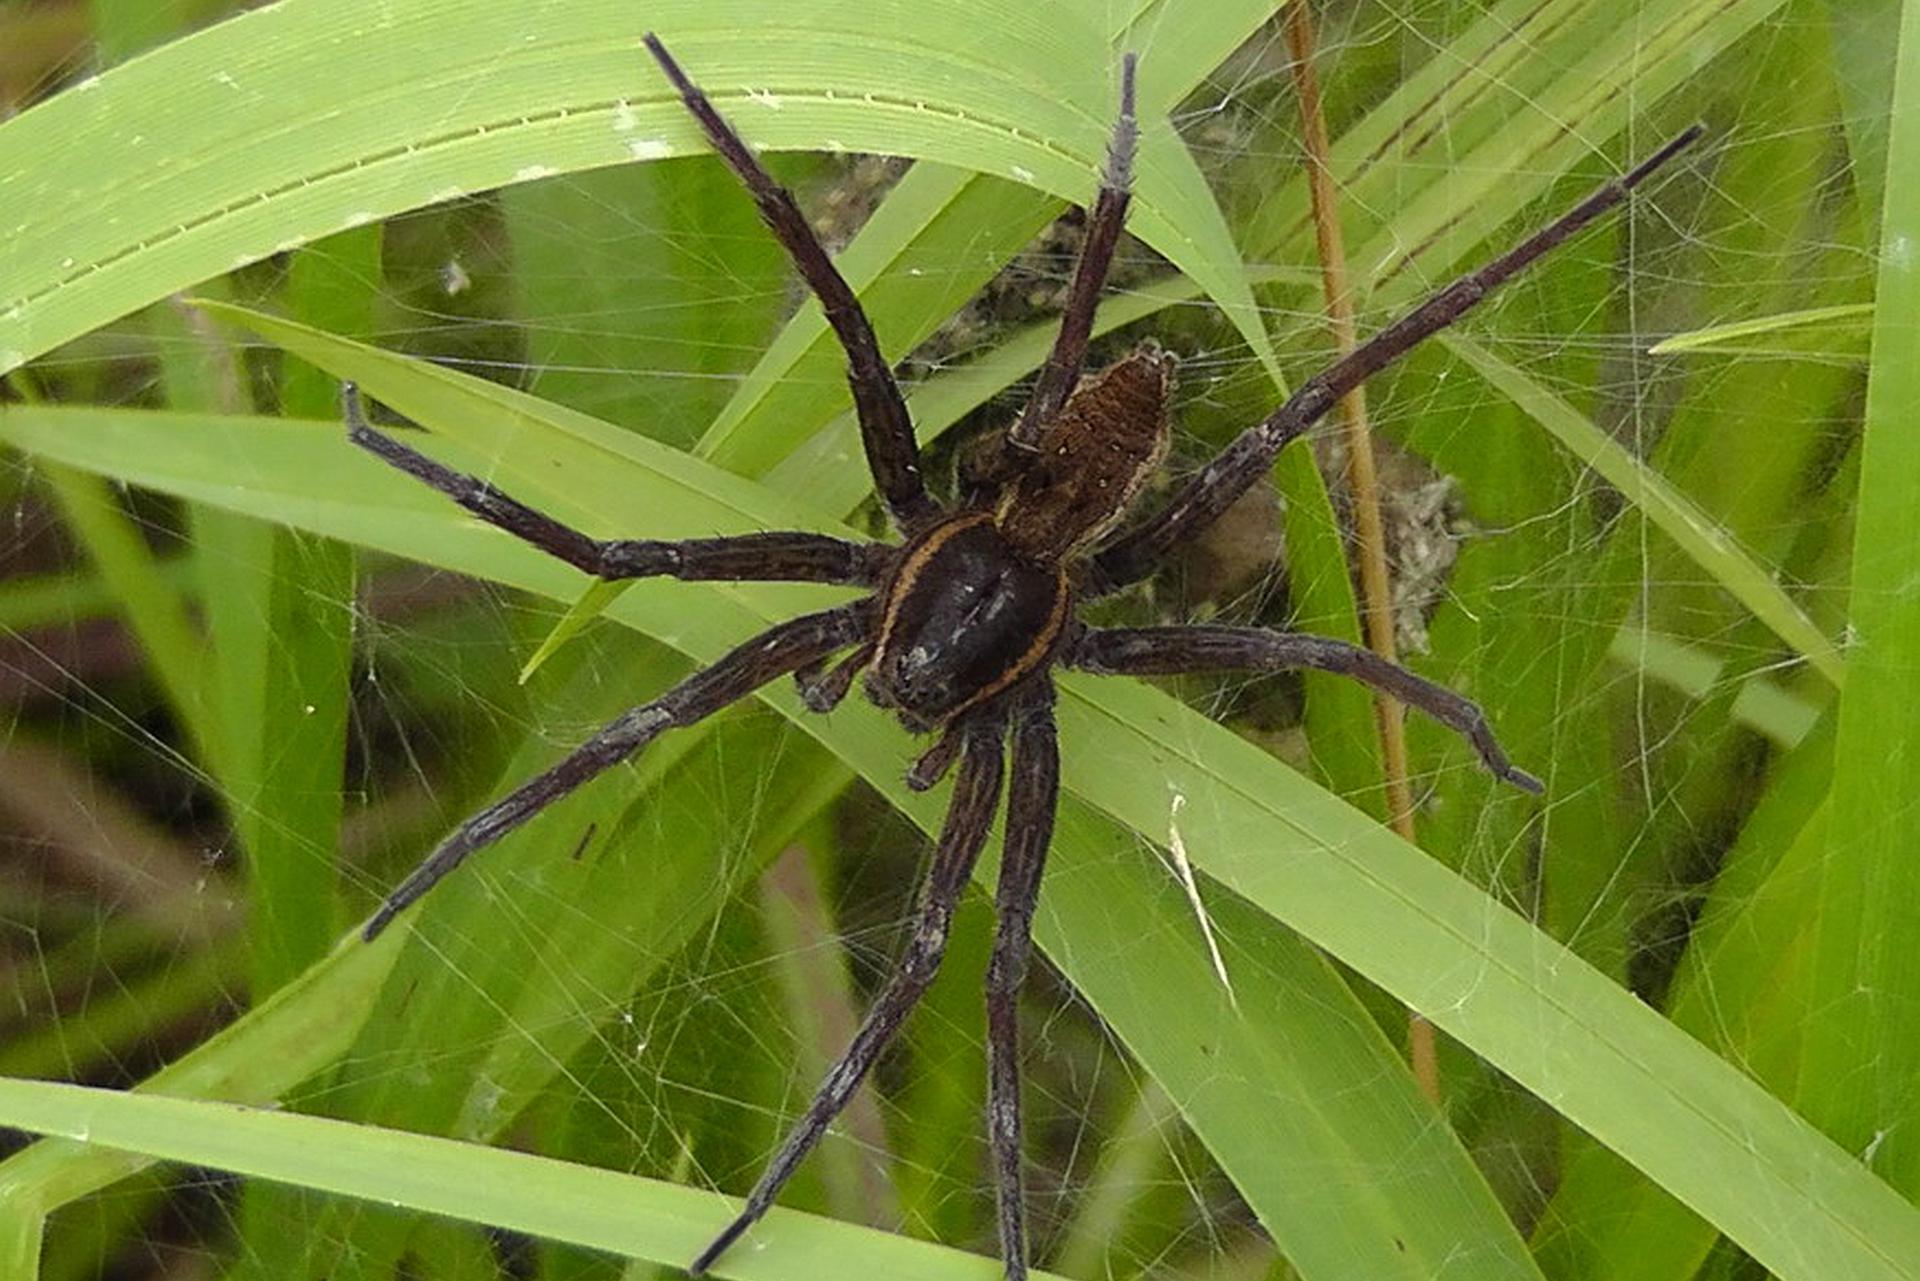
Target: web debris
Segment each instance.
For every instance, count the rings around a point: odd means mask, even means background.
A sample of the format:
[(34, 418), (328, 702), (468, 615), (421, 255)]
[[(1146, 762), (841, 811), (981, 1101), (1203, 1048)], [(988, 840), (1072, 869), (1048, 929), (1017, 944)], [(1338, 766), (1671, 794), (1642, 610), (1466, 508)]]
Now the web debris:
[(1174, 868), (1197, 918), (1214, 970), (1234, 1009), (1238, 1009), (1237, 1000), (1211, 921), (1200, 895), (1198, 885), (1179, 830), (1177, 817), (1186, 800), (1185, 796), (1176, 790), (1173, 794), (1169, 817), (1168, 842)]

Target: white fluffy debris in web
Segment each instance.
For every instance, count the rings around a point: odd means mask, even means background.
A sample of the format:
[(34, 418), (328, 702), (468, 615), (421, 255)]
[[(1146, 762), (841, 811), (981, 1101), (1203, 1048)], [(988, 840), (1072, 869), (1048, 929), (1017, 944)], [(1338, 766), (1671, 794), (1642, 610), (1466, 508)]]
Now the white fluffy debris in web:
[(457, 296), (464, 293), (471, 287), (472, 279), (457, 256), (448, 259), (442, 266), (440, 272), (440, 281), (444, 292), (449, 296)]
[(1193, 909), (1209, 953), (1213, 968), (1232, 1006), (1237, 1010), (1237, 1001), (1211, 921), (1203, 903), (1178, 825), (1178, 814), (1187, 799), (1175, 790), (1170, 807), (1168, 844), (1175, 870)]

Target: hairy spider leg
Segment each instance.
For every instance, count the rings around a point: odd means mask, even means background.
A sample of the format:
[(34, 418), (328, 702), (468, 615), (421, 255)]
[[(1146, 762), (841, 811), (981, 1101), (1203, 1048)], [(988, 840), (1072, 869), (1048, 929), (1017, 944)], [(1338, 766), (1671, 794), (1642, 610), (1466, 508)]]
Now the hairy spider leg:
[(875, 586), (895, 549), (883, 544), (862, 544), (798, 530), (690, 540), (596, 540), (496, 490), (488, 482), (450, 468), (370, 426), (356, 385), (346, 382), (341, 394), (350, 441), (445, 495), (479, 518), (587, 573), (607, 581), (665, 575), (685, 580), (807, 581), (856, 586)]
[(1022, 413), (1006, 435), (1009, 443), (1022, 450), (1036, 450), (1045, 432), (1074, 389), (1082, 369), (1101, 288), (1107, 277), (1131, 197), (1132, 166), (1139, 136), (1135, 107), (1136, 54), (1128, 51), (1122, 59), (1120, 107), (1111, 138), (1097, 198), (1086, 225), (1082, 250), (1063, 311), (1054, 346)]
[[(1010, 714), (1015, 774), (1009, 797), (1007, 850), (997, 893), (998, 926), (988, 973), (989, 1133), (1007, 1278), (1026, 1278), (1016, 1008), (1059, 792), (1058, 746), (1047, 667), (1056, 660), (1108, 674), (1311, 667), (1353, 676), (1420, 708), (1467, 737), (1496, 775), (1532, 791), (1541, 785), (1507, 761), (1475, 704), (1367, 652), (1339, 641), (1246, 627), (1128, 628), (1078, 633), (1063, 654), (1042, 654), (1037, 671), (945, 724), (945, 735), (913, 765), (910, 786), (931, 787), (958, 755), (959, 776), (903, 954), (855, 1036), (735, 1219), (690, 1266), (698, 1275), (765, 1212), (924, 994), (942, 957), (955, 906), (987, 837), (999, 799)], [(827, 708), (844, 697), (853, 674), (874, 656), (882, 600), (871, 597), (774, 627), (612, 723), (557, 765), (461, 825), (390, 897), (365, 928), (369, 939), (467, 857), (674, 726), (693, 724), (782, 674), (795, 674), (808, 704)], [(608, 579), (658, 574), (684, 578), (791, 579), (886, 587), (891, 602), (902, 549), (796, 532), (674, 542), (593, 539), (372, 429), (351, 386), (344, 393), (353, 441), (445, 494), (478, 517), (588, 573)], [(1111, 591), (1158, 553), (1205, 524), (1256, 480), (1278, 450), (1345, 391), (1463, 313), (1487, 292), (1605, 210), (1699, 132), (1695, 129), (1510, 253), (1438, 294), (1317, 378), (1219, 457), (1162, 512), (1097, 558), (1094, 588)], [(752, 191), (763, 215), (818, 295), (844, 347), (874, 479), (895, 518), (912, 537), (933, 538), (944, 513), (924, 492), (905, 408), (862, 312), (791, 202), (650, 34), (647, 44), (714, 145)], [(1094, 304), (1122, 222), (1135, 135), (1132, 56), (1123, 67), (1122, 112), (1061, 332), (1022, 425), (1042, 436), (1071, 404)], [(1057, 569), (1079, 549), (1035, 538), (1036, 556)], [(1159, 353), (1145, 348), (1116, 369), (1165, 368)], [(983, 481), (1023, 483), (1024, 465), (1015, 462)], [(990, 505), (955, 520), (966, 529), (992, 518)], [(830, 670), (826, 660), (851, 646), (854, 656)]]
[(659, 39), (649, 31), (643, 41), (718, 154), (747, 187), (764, 221), (786, 250), (820, 304), (848, 359), (848, 376), (869, 468), (884, 504), (904, 534), (916, 533), (941, 516), (943, 510), (925, 491), (911, 421), (902, 394), (882, 353), (868, 317), (787, 190), (778, 185), (755, 158), (751, 150), (674, 60)]
[(987, 1039), (989, 1066), (987, 1115), (989, 1143), (995, 1177), (1000, 1240), (1007, 1281), (1025, 1281), (1027, 1266), (1022, 1167), (1022, 1130), (1019, 1073), (1018, 999), (1031, 949), (1031, 932), (1056, 815), (1059, 790), (1059, 756), (1051, 680), (1042, 679), (1014, 706), (1011, 769), (1004, 855), (996, 888), (997, 928), (986, 978)]
[(950, 724), (933, 745), (924, 751), (909, 768), (905, 780), (907, 787), (914, 791), (927, 791), (937, 785), (949, 771), (958, 754), (961, 744), (961, 734)]
[(870, 641), (830, 668), (824, 661), (802, 669), (795, 674), (796, 688), (803, 704), (811, 711), (823, 714), (830, 712), (844, 700), (855, 678), (872, 660), (876, 647)]
[(1269, 470), (1281, 449), (1301, 434), (1349, 392), (1433, 334), (1449, 326), (1495, 289), (1626, 198), (1643, 180), (1702, 135), (1705, 126), (1697, 124), (1678, 135), (1621, 178), (1608, 181), (1557, 220), (1482, 267), (1452, 282), (1304, 384), (1269, 417), (1247, 430), (1186, 483), (1160, 511), (1095, 555), (1088, 595), (1106, 594), (1144, 577), (1169, 549), (1204, 530)]
[(1097, 674), (1168, 675), (1208, 671), (1244, 670), (1270, 672), (1307, 668), (1343, 675), (1378, 689), (1421, 711), (1468, 739), (1491, 774), (1536, 795), (1545, 789), (1538, 778), (1514, 766), (1498, 744), (1480, 706), (1448, 688), (1421, 677), (1367, 649), (1338, 639), (1250, 627), (1215, 625), (1188, 626), (1088, 629), (1080, 634), (1062, 662)]
[(400, 914), (474, 852), (494, 842), (558, 800), (641, 749), (666, 730), (691, 725), (736, 702), (772, 680), (867, 637), (872, 625), (871, 597), (776, 625), (686, 678), (656, 699), (623, 713), (554, 766), (465, 821), (395, 888), (363, 929), (363, 937), (371, 942)]
[(923, 887), (911, 933), (888, 981), (872, 1003), (858, 1032), (842, 1058), (831, 1068), (800, 1122), (794, 1127), (752, 1191), (740, 1213), (688, 1267), (689, 1275), (699, 1276), (772, 1205), (779, 1192), (843, 1108), (932, 981), (943, 956), (954, 911), (989, 832), (998, 803), (1002, 780), (1004, 719), (997, 711), (984, 711), (970, 718), (965, 730), (966, 743), (952, 799)]

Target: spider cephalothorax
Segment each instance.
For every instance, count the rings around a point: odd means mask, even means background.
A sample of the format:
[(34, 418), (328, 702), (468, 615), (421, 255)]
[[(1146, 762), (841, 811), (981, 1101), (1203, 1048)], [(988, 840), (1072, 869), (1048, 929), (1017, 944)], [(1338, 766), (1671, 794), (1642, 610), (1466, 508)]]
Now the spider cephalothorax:
[(907, 547), (884, 593), (881, 621), (866, 679), (867, 692), (878, 705), (897, 709), (908, 729), (923, 733), (996, 696), (1039, 668), (1052, 654), (1068, 619), (1071, 590), (1065, 570), (1024, 555), (989, 512), (969, 512), (945, 519)]
[(1328, 638), (1225, 625), (1096, 629), (1074, 620), (1075, 602), (1111, 593), (1145, 576), (1164, 553), (1198, 534), (1267, 473), (1278, 453), (1352, 389), (1606, 210), (1700, 133), (1696, 126), (1491, 263), (1451, 284), (1317, 376), (1185, 482), (1154, 515), (1113, 536), (1166, 451), (1173, 359), (1149, 343), (1097, 374), (1080, 377), (1094, 306), (1126, 214), (1135, 132), (1133, 56), (1122, 60), (1121, 109), (1057, 340), (1018, 422), (963, 470), (961, 501), (949, 510), (927, 493), (905, 404), (861, 307), (792, 202), (653, 35), (644, 42), (710, 142), (742, 180), (821, 305), (848, 357), (849, 380), (875, 487), (904, 542), (860, 544), (802, 531), (676, 541), (591, 538), (371, 428), (351, 386), (344, 399), (352, 439), (485, 519), (601, 580), (663, 575), (693, 580), (800, 580), (871, 588), (863, 599), (779, 624), (609, 724), (557, 765), (461, 824), (388, 898), (364, 929), (370, 939), (464, 859), (668, 730), (709, 716), (782, 675), (793, 674), (810, 709), (831, 711), (863, 671), (867, 693), (915, 732), (943, 731), (907, 774), (912, 787), (931, 787), (957, 763), (954, 793), (901, 956), (855, 1037), (737, 1215), (689, 1268), (697, 1275), (759, 1218), (846, 1102), (929, 984), (944, 950), (949, 923), (997, 812), (1010, 739), (1006, 845), (995, 898), (999, 924), (988, 971), (989, 1131), (1007, 1276), (1026, 1277), (1015, 1010), (1059, 789), (1051, 668), (1060, 664), (1106, 675), (1309, 668), (1348, 674), (1422, 710), (1466, 737), (1493, 774), (1534, 792), (1541, 783), (1509, 763), (1475, 704), (1369, 652)]
[(929, 730), (1009, 689), (1051, 660), (1071, 621), (1076, 556), (1114, 525), (1166, 455), (1173, 359), (1151, 343), (1082, 382), (1067, 401), (1040, 449), (1003, 445), (973, 467), (964, 510), (937, 523), (909, 543), (881, 589), (882, 619), (865, 682), (875, 703), (898, 710), (908, 729)]

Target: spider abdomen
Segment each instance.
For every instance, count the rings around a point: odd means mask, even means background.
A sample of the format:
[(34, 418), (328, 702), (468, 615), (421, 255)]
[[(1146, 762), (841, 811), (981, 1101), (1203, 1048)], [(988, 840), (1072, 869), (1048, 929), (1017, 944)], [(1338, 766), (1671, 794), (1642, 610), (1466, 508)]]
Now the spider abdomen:
[(869, 696), (879, 705), (897, 709), (909, 729), (926, 730), (1006, 689), (1039, 666), (1050, 654), (1069, 615), (1070, 591), (1064, 569), (1020, 553), (985, 513), (969, 513), (939, 523), (910, 546), (885, 592), (881, 629), (866, 679)]
[(1146, 343), (1102, 371), (1085, 378), (1047, 428), (1032, 459), (1001, 493), (994, 519), (1010, 544), (1027, 554), (1045, 560), (1063, 560), (1085, 549), (1113, 527), (1164, 460), (1169, 442), (1169, 409), (1176, 359), (1156, 344)]

